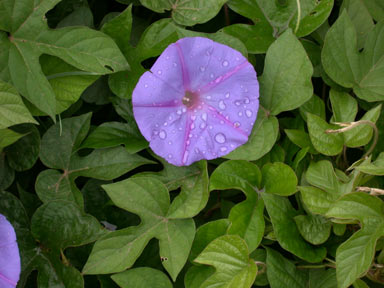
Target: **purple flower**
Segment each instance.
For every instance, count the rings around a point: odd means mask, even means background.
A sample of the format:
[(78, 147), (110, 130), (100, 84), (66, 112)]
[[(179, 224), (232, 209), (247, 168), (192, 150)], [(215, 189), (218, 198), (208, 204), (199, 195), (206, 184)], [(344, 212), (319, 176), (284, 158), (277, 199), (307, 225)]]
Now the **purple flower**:
[(196, 37), (190, 37), (181, 39), (167, 47), (154, 64), (150, 71), (143, 74), (133, 92), (132, 99), (134, 116), (142, 134), (150, 143), (152, 150), (172, 164), (179, 166), (189, 165), (196, 161), (203, 159), (214, 159), (225, 155), (246, 142), (251, 131), (256, 118), (259, 105), (259, 87), (254, 68), (239, 52), (229, 47), (206, 38)]
[(16, 240), (16, 235), (14, 230), (12, 226), (3, 215), (0, 214), (0, 288), (15, 288), (19, 279), (20, 271), (20, 259), (18, 247)]

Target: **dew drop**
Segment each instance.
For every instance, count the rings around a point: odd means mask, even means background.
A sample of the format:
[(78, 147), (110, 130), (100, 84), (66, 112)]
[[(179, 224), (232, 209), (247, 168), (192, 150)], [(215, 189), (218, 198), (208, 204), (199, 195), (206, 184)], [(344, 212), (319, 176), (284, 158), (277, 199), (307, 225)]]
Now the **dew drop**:
[(225, 95), (226, 96), (224, 97), (228, 99), (230, 97), (230, 93), (226, 93)]
[(200, 128), (203, 129), (207, 126), (206, 125), (203, 121), (200, 125)]
[(166, 122), (165, 121), (163, 125), (166, 126), (169, 124)]
[(190, 126), (190, 128), (192, 131), (195, 127), (195, 124), (193, 122)]
[(185, 108), (186, 107), (182, 108), (182, 112), (184, 113), (188, 110)]
[(240, 111), (238, 114), (239, 117), (240, 115), (240, 117), (244, 114)]
[(178, 130), (181, 131), (184, 129), (181, 127), (179, 127)]
[(191, 134), (189, 134), (188, 137), (191, 138), (194, 136)]
[(252, 115), (252, 111), (250, 110), (246, 110), (245, 113), (248, 118), (250, 118)]
[(241, 105), (241, 101), (237, 100), (234, 102), (236, 106), (240, 106)]
[(240, 127), (241, 124), (239, 122), (235, 122), (234, 125), (234, 127), (237, 127), (235, 128)]
[(177, 113), (179, 115), (183, 114), (182, 113), (182, 111), (181, 110), (177, 110), (176, 114)]
[(221, 110), (225, 110), (226, 108), (226, 106), (223, 100), (219, 101), (219, 107)]
[(196, 148), (194, 149), (195, 153), (199, 154), (198, 153), (200, 152), (198, 148)]
[(229, 65), (229, 62), (225, 60), (225, 61), (222, 62), (222, 64), (225, 68), (226, 67)]
[(145, 84), (144, 87), (147, 88), (148, 88), (148, 84)]
[(214, 78), (214, 74), (212, 72), (210, 75), (210, 78)]
[(210, 100), (212, 98), (210, 97), (212, 96), (208, 95), (206, 97), (207, 100)]
[(171, 159), (173, 157), (172, 154), (168, 154), (168, 158)]
[(160, 134), (159, 133), (157, 130), (153, 130), (153, 134), (156, 135)]
[(227, 151), (227, 147), (224, 146), (220, 148), (220, 151), (223, 152)]
[(172, 133), (175, 134), (176, 132), (175, 128), (174, 130), (173, 128)]
[(201, 118), (203, 121), (207, 121), (207, 113), (203, 112), (205, 113), (202, 113)]
[(219, 133), (215, 135), (215, 140), (216, 142), (221, 144), (225, 143), (226, 139), (225, 135), (221, 133)]
[(220, 124), (224, 124), (224, 121), (222, 120), (221, 119)]
[(156, 129), (158, 126), (159, 128), (159, 124), (155, 124)]
[(171, 121), (172, 120), (172, 116), (169, 116), (168, 120)]
[(187, 140), (186, 143), (187, 146), (190, 145), (190, 140)]
[(210, 125), (209, 128), (211, 131), (213, 128), (213, 126)]
[(187, 151), (186, 150), (183, 157), (183, 161), (181, 161), (185, 164), (187, 161), (189, 152)]
[(250, 102), (250, 99), (247, 97), (245, 97), (244, 103), (247, 104), (251, 103)]
[(195, 121), (196, 119), (196, 115), (192, 115), (191, 118), (192, 121)]
[(204, 66), (200, 66), (200, 71), (203, 72), (204, 72), (206, 68)]
[(161, 72), (163, 71), (159, 70), (156, 72), (160, 75), (163, 73)]
[(169, 141), (168, 144), (171, 145), (172, 145), (172, 141)]
[(175, 61), (173, 64), (174, 67), (177, 67), (177, 63)]
[(159, 133), (160, 140), (161, 139), (165, 139), (167, 136), (166, 132), (163, 130), (162, 129)]

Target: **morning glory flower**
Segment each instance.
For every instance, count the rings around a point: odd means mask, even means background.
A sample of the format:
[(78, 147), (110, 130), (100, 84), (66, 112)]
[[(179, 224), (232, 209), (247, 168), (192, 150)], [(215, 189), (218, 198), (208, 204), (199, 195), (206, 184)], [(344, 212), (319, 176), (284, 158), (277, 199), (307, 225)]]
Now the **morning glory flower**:
[(229, 47), (206, 38), (196, 37), (188, 37), (179, 40), (166, 48), (149, 71), (143, 74), (133, 92), (132, 99), (134, 116), (142, 134), (150, 143), (151, 149), (170, 163), (177, 166), (189, 165), (196, 161), (203, 159), (214, 159), (225, 155), (246, 142), (256, 119), (259, 103), (259, 86), (254, 68), (241, 53)]
[(19, 279), (20, 271), (20, 259), (18, 247), (16, 240), (16, 235), (14, 230), (12, 226), (3, 215), (0, 214), (0, 288), (15, 288)]

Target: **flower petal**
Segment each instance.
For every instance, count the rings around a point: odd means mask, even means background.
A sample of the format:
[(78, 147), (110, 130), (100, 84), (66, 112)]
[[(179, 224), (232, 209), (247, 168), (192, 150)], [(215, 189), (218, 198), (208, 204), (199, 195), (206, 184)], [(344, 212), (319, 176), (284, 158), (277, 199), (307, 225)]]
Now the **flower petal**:
[(225, 155), (246, 142), (255, 122), (259, 105), (259, 86), (254, 68), (239, 52), (229, 47), (202, 37), (184, 38), (169, 46), (158, 59), (149, 72), (145, 73), (140, 79), (132, 95), (134, 115), (140, 130), (149, 143), (152, 150), (172, 164), (179, 166), (189, 165), (196, 161), (203, 159), (214, 159)]
[(18, 247), (16, 240), (16, 235), (14, 230), (12, 226), (3, 215), (0, 214), (0, 288), (15, 288), (19, 279), (20, 271), (20, 259)]

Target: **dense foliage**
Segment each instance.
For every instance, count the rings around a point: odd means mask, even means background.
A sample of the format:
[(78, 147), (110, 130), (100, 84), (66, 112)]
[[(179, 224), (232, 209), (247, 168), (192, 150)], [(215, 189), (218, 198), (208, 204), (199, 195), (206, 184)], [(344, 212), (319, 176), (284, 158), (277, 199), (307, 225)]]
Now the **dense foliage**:
[[(21, 259), (21, 273), (18, 287), (63, 288), (94, 287), (232, 287), (241, 288), (263, 286), (278, 288), (382, 287), (384, 283), (384, 202), (384, 119), (381, 105), (384, 100), (384, 2), (379, 0), (68, 0), (0, 0), (0, 211), (15, 228)], [(248, 142), (222, 158), (199, 161), (189, 166), (175, 167), (154, 154), (139, 131), (132, 113), (131, 96), (140, 76), (150, 68), (167, 46), (181, 38), (195, 36), (206, 37), (236, 49), (255, 67), (260, 85), (260, 108)]]

